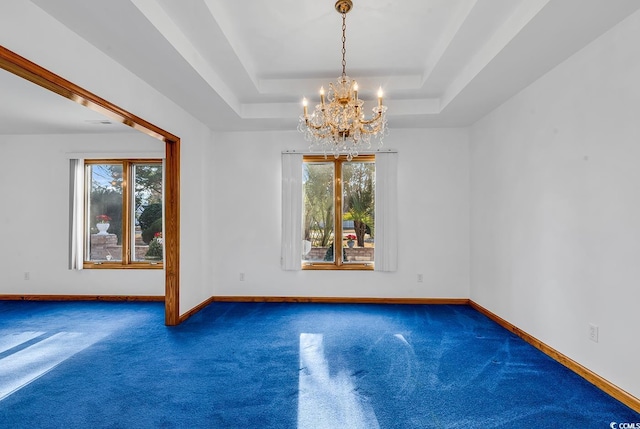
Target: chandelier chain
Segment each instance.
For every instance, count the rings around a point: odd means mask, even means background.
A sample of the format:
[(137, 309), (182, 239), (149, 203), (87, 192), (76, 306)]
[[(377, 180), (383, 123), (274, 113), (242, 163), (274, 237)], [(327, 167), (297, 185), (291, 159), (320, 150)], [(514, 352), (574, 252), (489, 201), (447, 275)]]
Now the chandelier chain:
[(342, 15), (342, 77), (344, 78), (346, 75), (346, 12), (343, 12)]

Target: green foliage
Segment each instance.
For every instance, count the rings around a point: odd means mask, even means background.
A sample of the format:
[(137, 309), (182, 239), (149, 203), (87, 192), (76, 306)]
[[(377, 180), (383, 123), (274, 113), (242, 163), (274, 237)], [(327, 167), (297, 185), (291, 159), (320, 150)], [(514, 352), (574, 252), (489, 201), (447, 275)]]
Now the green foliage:
[(146, 243), (150, 245), (156, 233), (162, 232), (162, 218), (155, 220), (147, 229), (142, 230), (142, 240)]
[(163, 255), (163, 245), (161, 239), (153, 238), (149, 244), (149, 248), (146, 254), (145, 253), (145, 258), (150, 259), (162, 259)]
[[(162, 164), (135, 164), (135, 181), (134, 186), (135, 206), (136, 214), (143, 210), (151, 204), (161, 203), (162, 199)], [(150, 224), (157, 218), (153, 218), (149, 224)]]
[(326, 247), (332, 238), (334, 226), (333, 191), (333, 164), (305, 164), (303, 181), (304, 197), (304, 239), (311, 241), (313, 247)]
[[(335, 218), (334, 205), (334, 162), (305, 163), (303, 172), (304, 206), (304, 239), (311, 241), (313, 247), (327, 247), (334, 238), (334, 222)], [(353, 221), (358, 244), (363, 248), (365, 235), (373, 233), (375, 202), (375, 164), (371, 162), (345, 162), (342, 167), (343, 204), (342, 211), (342, 220)]]
[(158, 219), (162, 218), (162, 203), (153, 203), (146, 206), (140, 216), (138, 220), (140, 227), (143, 231), (151, 227), (152, 224)]
[(157, 201), (160, 201), (162, 196), (162, 164), (137, 164), (135, 171), (135, 189), (136, 193), (150, 193), (149, 199)]
[(366, 233), (373, 235), (374, 227), (375, 195), (375, 165), (372, 163), (360, 163), (354, 162), (346, 165), (343, 169), (343, 184), (345, 195), (344, 219), (348, 216), (354, 223), (354, 228), (357, 239), (357, 243), (360, 247), (364, 246), (364, 238)]

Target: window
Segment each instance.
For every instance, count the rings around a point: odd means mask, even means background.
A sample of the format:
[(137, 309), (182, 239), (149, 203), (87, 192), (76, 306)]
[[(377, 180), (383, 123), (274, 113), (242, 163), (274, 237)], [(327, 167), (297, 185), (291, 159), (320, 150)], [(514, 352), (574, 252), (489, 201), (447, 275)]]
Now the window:
[(85, 160), (84, 247), (84, 268), (162, 268), (163, 253), (163, 169), (161, 160)]
[(351, 161), (347, 161), (346, 157), (328, 158), (322, 156), (304, 156), (302, 166), (302, 269), (349, 269), (372, 270), (374, 265), (375, 237), (375, 156), (361, 155)]

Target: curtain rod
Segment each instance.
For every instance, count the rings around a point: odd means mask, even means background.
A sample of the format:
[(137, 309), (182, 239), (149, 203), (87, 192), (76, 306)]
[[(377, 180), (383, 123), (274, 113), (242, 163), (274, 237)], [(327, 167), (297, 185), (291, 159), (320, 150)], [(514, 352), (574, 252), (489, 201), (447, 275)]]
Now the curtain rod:
[[(280, 153), (285, 154), (290, 154), (315, 155), (323, 155), (332, 156), (333, 154), (332, 152), (312, 151), (288, 150), (284, 150)], [(359, 152), (360, 155), (374, 155), (380, 153), (398, 153), (397, 149), (377, 149), (379, 150), (367, 151)]]

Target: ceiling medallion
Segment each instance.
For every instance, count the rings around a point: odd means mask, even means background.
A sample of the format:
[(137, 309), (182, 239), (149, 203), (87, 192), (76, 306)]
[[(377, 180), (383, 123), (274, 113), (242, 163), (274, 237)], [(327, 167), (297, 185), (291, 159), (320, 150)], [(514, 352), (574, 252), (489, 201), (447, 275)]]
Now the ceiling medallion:
[(358, 84), (346, 75), (346, 14), (353, 8), (352, 0), (338, 0), (335, 4), (335, 8), (342, 16), (342, 75), (333, 83), (329, 83), (329, 89), (325, 97), (324, 86), (320, 90), (320, 104), (316, 105), (312, 113), (308, 114), (308, 103), (306, 98), (303, 99), (303, 114), (299, 120), (298, 130), (304, 133), (305, 137), (310, 142), (310, 150), (320, 150), (325, 153), (333, 153), (336, 158), (342, 155), (346, 155), (349, 161), (360, 153), (371, 149), (371, 139), (378, 140), (378, 147), (381, 147), (383, 138), (388, 132), (385, 113), (387, 109), (383, 104), (383, 95), (381, 86), (378, 92), (378, 104), (372, 109), (373, 115), (370, 119), (366, 119), (363, 110), (363, 101), (358, 98)]

